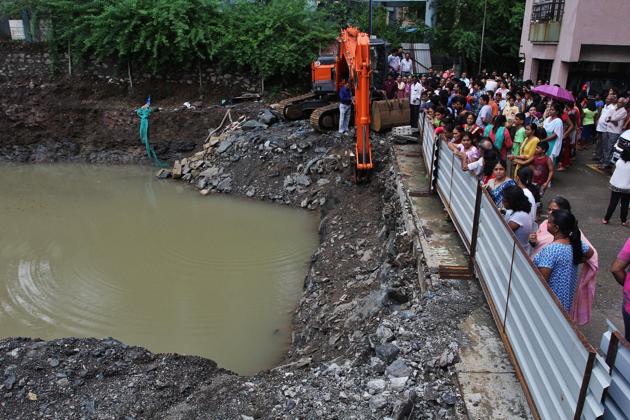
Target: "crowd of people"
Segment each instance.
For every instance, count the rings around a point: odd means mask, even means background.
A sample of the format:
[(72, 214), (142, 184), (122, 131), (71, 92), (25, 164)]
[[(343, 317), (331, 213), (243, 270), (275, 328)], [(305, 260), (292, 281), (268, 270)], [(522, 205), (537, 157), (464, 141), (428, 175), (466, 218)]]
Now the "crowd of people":
[[(442, 139), (461, 160), (462, 169), (479, 178), (479, 182), (486, 188), (522, 247), (528, 253), (564, 309), (580, 326), (589, 322), (598, 268), (598, 254), (582, 231), (567, 199), (555, 197), (549, 201), (545, 218), (541, 208), (542, 197), (552, 188), (554, 176), (570, 168), (578, 150), (594, 147), (593, 157), (603, 170), (611, 170), (613, 147), (620, 134), (630, 126), (629, 105), (624, 96), (613, 89), (601, 94), (585, 91), (578, 93), (576, 102), (561, 102), (532, 92), (534, 87), (543, 83), (519, 82), (510, 76), (484, 73), (470, 80), (464, 72), (458, 78), (452, 70), (439, 74), (431, 70), (420, 76), (403, 76), (400, 66), (391, 69), (386, 90), (388, 98), (409, 98), (412, 108), (411, 125), (417, 127), (418, 118), (413, 112), (414, 105), (424, 112), (437, 138)], [(611, 201), (602, 223), (608, 223), (617, 204), (621, 200), (621, 223), (626, 226), (630, 188), (630, 151), (624, 151), (615, 165), (615, 171), (611, 180)], [(623, 319), (630, 320), (630, 292), (626, 292)], [(625, 287), (630, 289), (630, 279)]]
[[(484, 69), (477, 77), (469, 78), (466, 73), (457, 74), (453, 69), (436, 73), (432, 68), (420, 75), (412, 73), (412, 59), (400, 49), (394, 49), (388, 57), (389, 72), (383, 90), (389, 100), (409, 100), (411, 128), (417, 128), (421, 111), (425, 115), (424, 122), (460, 158), (462, 169), (479, 178), (479, 182), (487, 190), (523, 249), (528, 253), (564, 309), (580, 326), (590, 322), (598, 263), (598, 253), (582, 232), (567, 200), (559, 195), (548, 202), (546, 218), (541, 210), (542, 197), (551, 189), (556, 173), (569, 170), (578, 151), (593, 148), (592, 158), (602, 171), (612, 173), (609, 185), (611, 192), (609, 205), (602, 220), (602, 224), (608, 224), (619, 203), (621, 224), (627, 226), (628, 207), (630, 203), (630, 149), (622, 151), (615, 162), (613, 154), (615, 144), (624, 131), (630, 129), (630, 92), (622, 93), (613, 88), (603, 92), (590, 92), (587, 85), (573, 95), (574, 100), (554, 98), (536, 93), (536, 87), (544, 84), (541, 80), (520, 82), (508, 74), (487, 73)], [(627, 339), (630, 334), (630, 274), (624, 272), (630, 265), (630, 238), (611, 269), (616, 280), (624, 285), (623, 315)], [(348, 109), (343, 108), (339, 132), (346, 133)], [(340, 93), (341, 105), (350, 104), (349, 86)]]

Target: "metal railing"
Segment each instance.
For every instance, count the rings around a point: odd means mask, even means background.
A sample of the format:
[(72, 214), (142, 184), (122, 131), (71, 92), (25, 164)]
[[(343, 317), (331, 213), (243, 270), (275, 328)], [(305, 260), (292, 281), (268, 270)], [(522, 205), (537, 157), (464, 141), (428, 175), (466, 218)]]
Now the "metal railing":
[(561, 22), (564, 11), (565, 1), (563, 0), (550, 0), (548, 1), (544, 1), (533, 4), (532, 8), (531, 21), (536, 22), (552, 21)]
[(606, 362), (587, 341), (568, 316), (540, 273), (505, 222), (487, 191), (482, 188), (476, 177), (462, 171), (460, 159), (440, 140), (435, 138), (430, 122), (421, 115), (420, 130), (424, 159), (432, 188), (437, 192), (467, 249), (494, 318), (534, 416), (546, 419), (595, 419), (604, 413), (602, 397), (611, 380)]

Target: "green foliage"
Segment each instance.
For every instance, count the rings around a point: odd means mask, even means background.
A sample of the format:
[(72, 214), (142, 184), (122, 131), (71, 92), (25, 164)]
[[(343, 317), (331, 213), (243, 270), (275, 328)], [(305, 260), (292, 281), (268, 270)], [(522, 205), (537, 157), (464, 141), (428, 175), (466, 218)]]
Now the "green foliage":
[(14, 13), (21, 9), (29, 9), (32, 14), (51, 21), (49, 41), (53, 47), (65, 51), (67, 47), (86, 56), (94, 56), (100, 59), (117, 58), (121, 60), (140, 63), (155, 73), (165, 67), (186, 64), (196, 60), (211, 60), (215, 55), (219, 44), (218, 39), (221, 33), (219, 6), (218, 0), (15, 0), (5, 3), (6, 11)]
[[(408, 15), (397, 21), (387, 21), (387, 10), (382, 4), (373, 2), (373, 34), (389, 43), (394, 47), (398, 46), (403, 42), (424, 42), (432, 37), (432, 31), (421, 22), (417, 21), (415, 26), (419, 29), (415, 32), (406, 32), (404, 27), (402, 27), (402, 20), (418, 13), (418, 6), (410, 6), (406, 8)], [(321, 0), (318, 6), (321, 10), (338, 30), (346, 27), (349, 25), (356, 26), (366, 32), (369, 30), (369, 6), (368, 2), (360, 2), (336, 0)]]
[(151, 70), (156, 72), (162, 67), (186, 64), (199, 59), (211, 60), (217, 52), (218, 26), (219, 21), (217, 4), (212, 0), (120, 0), (108, 2), (103, 9), (85, 19), (81, 19), (80, 24), (69, 30), (72, 38), (78, 41), (78, 45), (84, 53), (92, 52), (97, 58), (103, 59), (114, 56), (126, 60), (132, 59), (145, 64)]
[(316, 56), (320, 47), (324, 47), (334, 40), (337, 33), (319, 12), (306, 8), (306, 0), (272, 0), (265, 2), (240, 1), (225, 10), (223, 17), (224, 31), (220, 47), (222, 52), (217, 58), (224, 67), (244, 71), (249, 71), (264, 77), (278, 75), (291, 77), (302, 73)]
[[(440, 0), (437, 4), (437, 26), (435, 30), (435, 46), (439, 52), (455, 57), (459, 56), (469, 63), (478, 63), (481, 40), (485, 0)], [(525, 0), (487, 0), (487, 11), (484, 42), (483, 62), (494, 69), (515, 69), (518, 64), (518, 55)]]
[(241, 1), (229, 5), (220, 0), (10, 0), (3, 3), (3, 11), (19, 14), (24, 9), (51, 21), (49, 43), (58, 51), (65, 51), (69, 48), (85, 57), (93, 56), (101, 60), (116, 59), (122, 64), (131, 63), (138, 64), (154, 73), (174, 68), (190, 67), (201, 61), (217, 61), (227, 69), (252, 72), (263, 77), (301, 74), (320, 48), (335, 40), (337, 32), (321, 13), (308, 7), (306, 0)]
[[(248, 72), (266, 78), (303, 78), (312, 59), (317, 56), (319, 48), (328, 46), (339, 33), (340, 29), (352, 25), (368, 31), (368, 2), (341, 0), (321, 0), (315, 9), (306, 0), (5, 0), (0, 6), (8, 14), (20, 16), (21, 10), (29, 10), (33, 21), (45, 19), (48, 23), (50, 45), (58, 52), (72, 50), (73, 56), (94, 57), (103, 60), (113, 59), (124, 65), (130, 63), (155, 73), (184, 68), (192, 69), (202, 62), (217, 62), (227, 71)], [(387, 10), (378, 2), (373, 3), (373, 33), (396, 47), (402, 42), (424, 42), (433, 40), (432, 49), (453, 57), (462, 57), (469, 66), (478, 61), (483, 15), (484, 0), (440, 0), (437, 5), (437, 27), (431, 30), (423, 26), (423, 7), (411, 6), (407, 8), (408, 15), (399, 21), (387, 21)], [(484, 45), (484, 62), (493, 69), (514, 69), (518, 62), (518, 50), (525, 0), (489, 0)], [(411, 33), (406, 32), (402, 20), (412, 21), (419, 30)]]

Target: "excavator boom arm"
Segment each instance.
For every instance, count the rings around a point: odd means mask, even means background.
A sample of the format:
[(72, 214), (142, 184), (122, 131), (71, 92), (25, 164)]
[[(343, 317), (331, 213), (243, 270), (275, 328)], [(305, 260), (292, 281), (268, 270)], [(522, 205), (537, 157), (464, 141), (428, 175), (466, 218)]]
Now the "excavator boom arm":
[[(343, 30), (339, 38), (339, 59), (347, 63), (350, 81), (354, 87), (355, 93), (355, 113), (356, 143), (355, 150), (357, 175), (370, 171), (373, 167), (370, 139), (370, 83), (371, 73), (369, 36), (353, 26)], [(337, 86), (341, 85), (340, 72), (337, 72)]]

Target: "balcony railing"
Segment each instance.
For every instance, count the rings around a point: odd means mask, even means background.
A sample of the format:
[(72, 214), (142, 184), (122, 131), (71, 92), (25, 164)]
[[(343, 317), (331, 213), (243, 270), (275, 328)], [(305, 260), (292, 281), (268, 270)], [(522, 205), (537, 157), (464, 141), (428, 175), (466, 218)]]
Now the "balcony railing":
[(549, 21), (560, 22), (564, 11), (565, 0), (554, 0), (544, 1), (544, 0), (534, 4), (532, 9), (531, 22), (542, 22)]
[(564, 0), (543, 0), (534, 4), (532, 11), (529, 34), (529, 40), (534, 43), (556, 43), (559, 41), (561, 22), (564, 10)]

